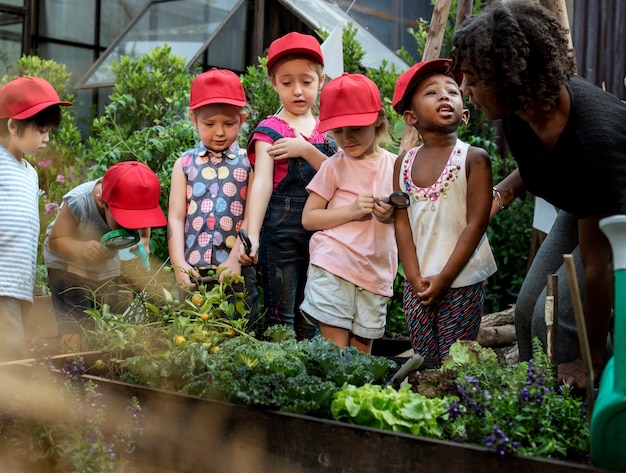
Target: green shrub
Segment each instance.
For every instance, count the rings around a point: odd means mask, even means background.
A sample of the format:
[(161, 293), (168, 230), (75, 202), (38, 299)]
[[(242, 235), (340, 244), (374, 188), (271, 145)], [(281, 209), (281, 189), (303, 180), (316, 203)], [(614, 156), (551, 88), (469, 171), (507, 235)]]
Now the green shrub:
[[(107, 169), (118, 162), (132, 160), (143, 162), (156, 172), (161, 182), (161, 207), (167, 209), (173, 164), (183, 151), (196, 146), (198, 137), (188, 117), (189, 92), (194, 73), (186, 68), (184, 59), (172, 54), (170, 46), (164, 45), (137, 60), (124, 56), (112, 66), (115, 86), (103, 116), (94, 120), (89, 141), (90, 154), (93, 164), (89, 169), (89, 178), (101, 177)], [(156, 258), (163, 261), (168, 257), (168, 252), (165, 229), (159, 227), (152, 232), (152, 251)]]

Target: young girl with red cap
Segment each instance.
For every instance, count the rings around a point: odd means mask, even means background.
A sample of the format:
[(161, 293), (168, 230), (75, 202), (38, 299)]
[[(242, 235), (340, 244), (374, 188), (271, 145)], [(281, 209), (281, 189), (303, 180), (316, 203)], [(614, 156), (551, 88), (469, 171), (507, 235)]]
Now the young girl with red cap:
[(243, 276), (247, 303), (249, 328), (253, 328), (258, 316), (256, 270), (253, 265), (242, 266), (238, 259), (238, 250), (241, 243), (237, 236), (240, 229), (244, 229), (244, 210), (246, 206), (248, 191), (253, 179), (253, 172), (245, 149), (239, 147), (237, 140), (239, 132), (247, 116), (245, 112), (246, 96), (239, 77), (232, 71), (214, 68), (196, 76), (192, 82), (190, 94), (190, 119), (201, 141), (195, 148), (185, 151), (175, 164), (172, 173), (168, 218), (168, 248), (182, 300), (201, 278), (216, 270), (221, 281), (227, 272)]
[[(102, 237), (113, 231), (121, 231), (114, 234), (127, 235), (126, 230), (138, 230), (137, 241), (148, 258), (151, 227), (165, 226), (167, 222), (159, 203), (161, 191), (158, 177), (147, 165), (134, 161), (125, 161), (117, 164), (108, 169), (102, 178), (81, 184), (66, 194), (55, 219), (48, 227), (44, 244), (44, 255), (48, 273), (52, 299), (62, 351), (71, 351), (78, 348), (81, 334), (89, 325), (90, 317), (84, 311), (108, 302), (113, 311), (123, 310), (118, 304), (121, 264), (118, 252), (106, 249), (102, 243)], [(130, 249), (137, 254), (139, 248), (136, 246)]]
[(303, 321), (297, 309), (301, 301), (309, 258), (308, 242), (312, 233), (302, 228), (301, 217), (307, 195), (306, 186), (327, 157), (335, 153), (335, 147), (318, 128), (318, 120), (312, 110), (324, 81), (323, 67), (324, 63), (320, 45), (315, 37), (294, 32), (275, 40), (270, 46), (267, 61), (268, 73), (274, 89), (278, 94), (283, 107), (278, 113), (260, 122), (248, 143), (248, 155), (254, 167), (255, 177), (247, 204), (248, 231), (252, 248), (248, 256), (241, 248), (239, 252), (241, 264), (251, 264), (259, 255), (263, 280), (264, 328), (281, 323), (294, 327), (299, 338), (309, 337), (314, 334), (314, 328)]
[(457, 134), (459, 125), (467, 121), (469, 112), (465, 109), (460, 88), (462, 75), (449, 76), (447, 70), (451, 61), (446, 58), (417, 63), (397, 79), (392, 103), (396, 111), (402, 114), (407, 125), (415, 127), (421, 135), (423, 143), (400, 156), (394, 170), (394, 188), (410, 194), (411, 205), (405, 210), (399, 210), (395, 219), (395, 231), (400, 260), (405, 272), (404, 309), (413, 349), (425, 358), (440, 362), (447, 357), (451, 344), (458, 339), (476, 339), (483, 311), (485, 280), (496, 271), (495, 261), (485, 234), (492, 202), (492, 171), (489, 157), (485, 150), (471, 146), (459, 140)]
[(24, 357), (25, 339), (23, 317), (28, 304), (33, 302), (39, 230), (39, 210), (38, 206), (39, 188), (37, 171), (25, 160), (25, 155), (34, 155), (47, 146), (50, 131), (61, 123), (61, 106), (70, 106), (71, 102), (61, 101), (55, 89), (44, 79), (36, 77), (19, 77), (0, 88), (0, 177), (0, 265), (0, 352), (0, 362)]
[(393, 220), (394, 206), (387, 200), (392, 191), (393, 164), (397, 156), (379, 147), (387, 136), (387, 125), (382, 108), (379, 89), (371, 80), (361, 74), (345, 74), (330, 81), (322, 91), (320, 102), (320, 131), (330, 130), (341, 151), (325, 161), (307, 187), (309, 194), (302, 217), (303, 228), (315, 232), (310, 241), (310, 262), (304, 300), (300, 308), (306, 318), (316, 321), (322, 336), (343, 348), (351, 346), (370, 354), (373, 340), (384, 336), (387, 302), (393, 294), (393, 282), (397, 269)]

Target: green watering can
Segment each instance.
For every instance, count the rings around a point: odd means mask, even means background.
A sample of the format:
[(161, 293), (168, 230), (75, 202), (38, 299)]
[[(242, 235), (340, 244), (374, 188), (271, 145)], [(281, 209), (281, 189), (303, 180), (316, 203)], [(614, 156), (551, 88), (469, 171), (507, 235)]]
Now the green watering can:
[(599, 391), (591, 419), (590, 433), (591, 453), (594, 464), (600, 467), (617, 471), (626, 471), (626, 215), (616, 215), (600, 220), (599, 224), (601, 229), (609, 239), (613, 252), (613, 258), (615, 275), (614, 336), (614, 354), (607, 364), (601, 378)]

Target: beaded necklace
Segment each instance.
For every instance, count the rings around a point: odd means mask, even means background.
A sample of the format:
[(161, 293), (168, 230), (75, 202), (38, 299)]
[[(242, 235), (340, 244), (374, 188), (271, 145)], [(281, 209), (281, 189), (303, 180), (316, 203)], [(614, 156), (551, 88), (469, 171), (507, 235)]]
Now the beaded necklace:
[(447, 191), (451, 185), (451, 183), (455, 181), (462, 166), (453, 163), (453, 158), (461, 154), (461, 150), (455, 146), (439, 178), (430, 186), (426, 188), (419, 187), (414, 184), (411, 177), (411, 171), (413, 163), (418, 153), (421, 148), (416, 150), (412, 158), (403, 163), (403, 178), (406, 192), (409, 193), (412, 202), (425, 201), (432, 201), (431, 210), (435, 211), (435, 203), (440, 197), (447, 198)]

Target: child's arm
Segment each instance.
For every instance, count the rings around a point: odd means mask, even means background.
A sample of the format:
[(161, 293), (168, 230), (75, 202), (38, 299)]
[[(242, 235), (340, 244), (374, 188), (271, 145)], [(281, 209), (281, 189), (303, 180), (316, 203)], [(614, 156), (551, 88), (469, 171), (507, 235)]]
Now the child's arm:
[(305, 204), (302, 217), (302, 224), (305, 229), (311, 231), (322, 230), (338, 226), (351, 221), (360, 219), (368, 215), (372, 214), (374, 206), (374, 198), (372, 194), (359, 194), (352, 204), (342, 207), (330, 209), (327, 208), (328, 201), (315, 192), (311, 192)]
[(95, 262), (102, 261), (112, 256), (102, 245), (99, 240), (91, 240), (87, 241), (79, 240), (73, 237), (78, 233), (78, 224), (72, 215), (66, 202), (64, 202), (60, 209), (54, 225), (49, 236), (49, 245), (50, 249), (60, 254), (69, 261), (86, 261)]
[[(407, 281), (412, 285), (414, 292), (418, 292), (422, 290), (422, 281), (415, 246), (412, 235), (412, 231), (407, 210), (405, 209), (395, 209), (394, 226), (399, 259), (404, 271)], [(394, 191), (402, 190), (399, 185), (399, 179), (401, 164), (404, 157), (404, 153), (396, 159), (394, 167), (394, 176), (393, 187)]]
[(189, 273), (197, 279), (201, 276), (186, 261), (184, 256), (185, 242), (184, 228), (187, 208), (186, 193), (187, 180), (182, 168), (180, 158), (175, 163), (172, 171), (172, 175), (169, 199), (168, 214), (167, 236), (170, 259), (177, 283), (189, 287), (193, 284), (191, 281)]
[(237, 238), (233, 246), (230, 250), (229, 254), (226, 260), (218, 266), (218, 270), (217, 270), (219, 281), (223, 282), (225, 276), (234, 274), (241, 275), (241, 267), (242, 265), (239, 261), (239, 253), (241, 244), (241, 240)]
[(149, 227), (145, 228), (139, 229), (140, 243), (143, 244), (145, 251), (146, 255), (150, 255), (150, 245), (151, 229), (152, 228)]
[(267, 153), (271, 145), (258, 139), (255, 143), (255, 150), (256, 158), (254, 172), (253, 183), (249, 185), (249, 189), (245, 208), (245, 212), (247, 223), (247, 230), (251, 243), (252, 248), (248, 256), (241, 245), (239, 248), (238, 253), (240, 264), (251, 264), (257, 260), (257, 255), (259, 250), (261, 229), (270, 199), (273, 192), (274, 162), (273, 158)]
[(296, 157), (303, 157), (315, 170), (319, 170), (320, 166), (328, 157), (312, 144), (304, 139), (298, 132), (294, 138), (282, 138), (278, 140), (268, 149), (268, 153), (276, 160), (285, 159)]
[(423, 279), (429, 287), (423, 292), (418, 294), (422, 301), (426, 305), (432, 304), (439, 300), (448, 290), (454, 280), (469, 260), (483, 237), (487, 229), (492, 202), (492, 194), (491, 190), (492, 176), (491, 164), (487, 152), (481, 148), (470, 147), (467, 156), (467, 225), (460, 235), (456, 245), (446, 264), (440, 273), (433, 277)]

